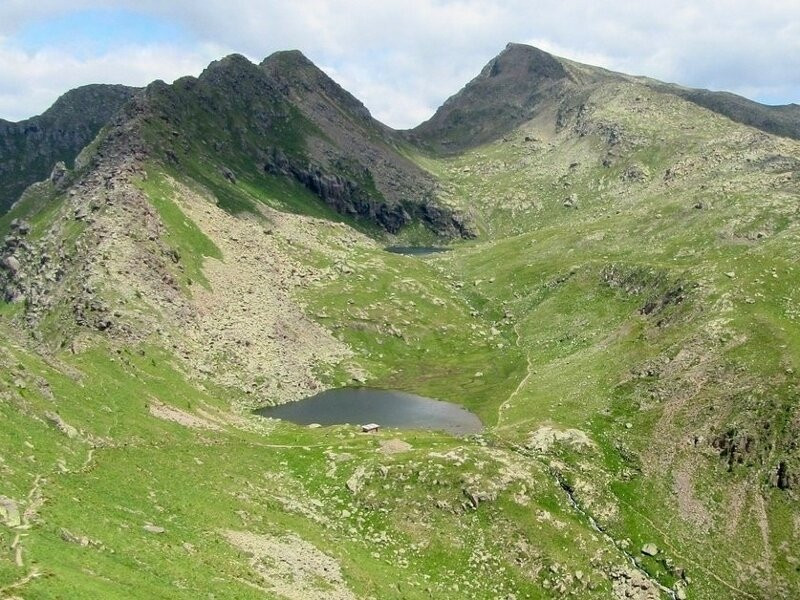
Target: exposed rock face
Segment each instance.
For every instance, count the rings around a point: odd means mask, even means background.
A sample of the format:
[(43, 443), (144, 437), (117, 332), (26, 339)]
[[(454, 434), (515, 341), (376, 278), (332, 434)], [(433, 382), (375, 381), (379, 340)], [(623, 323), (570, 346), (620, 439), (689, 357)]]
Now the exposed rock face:
[[(98, 294), (101, 284), (93, 280), (99, 248), (112, 234), (99, 217), (110, 207), (127, 214), (127, 229), (129, 235), (139, 221), (147, 222), (147, 216), (133, 217), (136, 208), (140, 208), (152, 218), (153, 210), (128, 184), (131, 174), (140, 173), (140, 161), (145, 155), (142, 142), (135, 131), (125, 127), (127, 117), (117, 117), (116, 126), (89, 155), (77, 158), (87, 169), (73, 182), (70, 173), (56, 165), (52, 179), (31, 186), (20, 199), (23, 203), (41, 193), (59, 193), (58, 207), (51, 225), (33, 237), (29, 223), (20, 219), (14, 219), (0, 249), (0, 293), (7, 302), (25, 302), (24, 317), (28, 324), (35, 324), (57, 304), (67, 309), (64, 314), (73, 314), (74, 320), (62, 323), (64, 335), (70, 326), (79, 325), (102, 331), (112, 328), (113, 322), (110, 309)], [(73, 243), (68, 242), (65, 231), (79, 222), (79, 235)], [(162, 246), (162, 253), (167, 254), (169, 250)]]
[(712, 447), (719, 451), (720, 455), (726, 462), (730, 471), (736, 466), (743, 463), (756, 452), (757, 441), (755, 437), (747, 433), (743, 433), (733, 430), (729, 430), (724, 434), (717, 436), (712, 442)]
[(9, 234), (5, 238), (0, 249), (0, 292), (4, 300), (8, 302), (18, 302), (24, 299), (24, 275), (22, 271), (22, 261), (29, 253), (31, 248), (26, 239), (30, 231), (30, 225), (22, 220), (15, 219), (11, 222)]
[[(392, 203), (377, 201), (369, 192), (363, 183), (339, 174), (327, 172), (311, 163), (295, 164), (276, 148), (274, 152), (264, 165), (265, 171), (272, 174), (278, 174), (294, 178), (339, 213), (369, 220), (376, 223), (390, 233), (395, 233), (415, 219), (420, 219), (435, 231), (447, 236), (471, 238), (475, 236), (474, 230), (468, 221), (447, 207), (436, 204), (432, 191), (428, 190), (416, 201)], [(362, 173), (361, 179), (372, 183), (371, 171), (365, 169)]]
[(398, 133), (374, 119), (364, 105), (335, 82), (298, 51), (277, 52), (263, 61), (260, 66), (277, 84), (282, 94), (337, 147), (335, 153), (320, 147), (318, 141), (310, 144), (308, 150), (313, 161), (330, 173), (320, 175), (295, 165), (295, 176), (339, 212), (365, 217), (379, 224), (388, 231), (394, 233), (414, 219), (420, 219), (433, 230), (448, 236), (472, 237), (474, 232), (463, 216), (436, 202), (434, 195), (435, 180), (396, 150), (402, 140)]
[(68, 184), (69, 174), (66, 166), (63, 161), (59, 161), (54, 166), (49, 178), (51, 183), (58, 188), (61, 188)]
[(67, 92), (42, 115), (15, 123), (0, 120), (0, 214), (6, 212), (28, 185), (48, 177), (56, 162), (63, 162), (66, 166), (71, 165), (79, 153), (111, 118), (138, 90), (130, 87), (115, 85), (89, 85)]

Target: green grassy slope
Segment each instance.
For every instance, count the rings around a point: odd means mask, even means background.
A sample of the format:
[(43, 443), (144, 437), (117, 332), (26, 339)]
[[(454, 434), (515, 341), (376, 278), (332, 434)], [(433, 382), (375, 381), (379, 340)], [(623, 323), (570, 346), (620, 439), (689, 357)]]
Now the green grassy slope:
[[(658, 560), (645, 559), (644, 566), (670, 583), (664, 559), (691, 572), (691, 597), (790, 597), (798, 593), (795, 560), (800, 544), (790, 525), (797, 508), (795, 493), (777, 484), (778, 472), (796, 470), (798, 330), (794, 315), (798, 228), (794, 210), (800, 190), (796, 174), (762, 165), (798, 156), (797, 144), (774, 141), (683, 103), (655, 96), (640, 88), (609, 87), (588, 101), (595, 111), (573, 126), (589, 135), (575, 136), (573, 127), (557, 132), (534, 122), (506, 140), (448, 160), (420, 159), (450, 181), (450, 194), (476, 208), (490, 242), (444, 259), (464, 282), (495, 275), (495, 284), (476, 287), (488, 306), (509, 306), (530, 375), (504, 406), (496, 433), (522, 442), (541, 425), (583, 430), (597, 445), (595, 452), (558, 456), (575, 494), (612, 536), (638, 547), (651, 540), (664, 550)], [(610, 148), (603, 134), (613, 122), (624, 142)], [(577, 207), (564, 206), (570, 195), (577, 196)]]
[[(0, 596), (32, 598), (154, 597), (531, 598), (791, 598), (800, 594), (798, 515), (798, 303), (798, 144), (764, 135), (643, 85), (612, 83), (598, 86), (576, 106), (545, 106), (540, 116), (500, 140), (454, 157), (438, 158), (407, 148), (406, 153), (439, 179), (445, 202), (472, 214), (482, 236), (427, 259), (392, 254), (313, 205), (307, 193), (238, 167), (236, 185), (225, 177), (202, 145), (181, 145), (179, 161), (153, 160), (127, 184), (146, 208), (126, 223), (141, 248), (181, 256), (167, 264), (181, 298), (200, 297), (210, 305), (225, 293), (212, 284), (221, 269), (250, 268), (242, 239), (217, 214), (204, 221), (201, 202), (215, 203), (267, 235), (284, 254), (256, 256), (265, 263), (292, 258), (284, 282), (293, 301), (351, 351), (337, 363), (318, 361), (316, 374), (324, 386), (359, 384), (407, 390), (462, 404), (479, 415), (487, 427), (483, 434), (462, 440), (431, 432), (386, 431), (362, 436), (355, 427), (303, 428), (253, 417), (244, 409), (266, 400), (190, 372), (178, 349), (156, 335), (144, 340), (86, 330), (82, 345), (53, 349), (22, 325), (24, 306), (0, 304), (0, 440), (0, 493), (6, 500), (0, 533)], [(16, 209), (43, 236), (70, 199), (45, 186), (33, 190)], [(37, 334), (66, 336), (67, 301)], [(69, 220), (64, 239), (81, 241), (84, 226)], [(392, 455), (380, 447), (395, 437), (411, 445)], [(244, 292), (238, 302), (252, 315), (259, 314)], [(159, 226), (139, 232), (141, 213)], [(108, 277), (110, 299), (121, 280)], [(656, 544), (655, 557), (641, 552), (645, 544)], [(125, 311), (147, 310), (131, 299)], [(302, 286), (290, 277), (307, 269)]]

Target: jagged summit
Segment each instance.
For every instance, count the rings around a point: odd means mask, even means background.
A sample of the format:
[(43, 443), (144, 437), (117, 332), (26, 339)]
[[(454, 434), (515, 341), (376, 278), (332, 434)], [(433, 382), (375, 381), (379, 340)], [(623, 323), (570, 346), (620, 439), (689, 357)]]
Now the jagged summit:
[[(153, 159), (165, 161), (169, 166), (215, 190), (222, 203), (232, 212), (253, 211), (257, 208), (239, 198), (227, 205), (228, 187), (237, 183), (272, 189), (277, 202), (294, 203), (296, 210), (320, 211), (320, 204), (370, 227), (375, 225), (393, 234), (413, 222), (420, 222), (435, 233), (447, 236), (470, 236), (469, 226), (445, 207), (434, 205), (434, 182), (430, 175), (399, 152), (400, 136), (371, 117), (365, 106), (298, 51), (276, 53), (257, 65), (241, 55), (233, 54), (211, 63), (197, 78), (185, 77), (171, 84), (156, 81), (126, 112), (130, 121), (119, 126), (129, 133), (115, 139), (132, 140), (137, 136), (145, 142), (141, 152)], [(306, 191), (314, 200), (306, 200), (299, 207), (297, 189)]]
[(243, 55), (238, 53), (233, 53), (213, 61), (202, 71), (198, 79), (207, 79), (212, 78), (221, 74), (232, 74), (253, 73), (258, 69), (257, 65)]
[(516, 43), (508, 43), (504, 50), (487, 64), (481, 72), (480, 77), (489, 78), (496, 78), (501, 77), (518, 81), (524, 78), (531, 78), (536, 81), (547, 80), (557, 80), (570, 77), (563, 64), (554, 56), (538, 48), (528, 45)]

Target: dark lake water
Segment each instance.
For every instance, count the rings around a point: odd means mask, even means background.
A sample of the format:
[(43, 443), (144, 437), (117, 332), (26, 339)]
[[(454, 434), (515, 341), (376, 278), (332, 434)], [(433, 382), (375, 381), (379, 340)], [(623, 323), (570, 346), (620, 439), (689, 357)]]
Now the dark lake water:
[(392, 246), (385, 248), (386, 251), (398, 254), (402, 254), (416, 256), (421, 256), (450, 251), (449, 248), (430, 246)]
[(456, 435), (466, 435), (479, 432), (483, 426), (477, 416), (458, 405), (398, 391), (363, 388), (340, 388), (324, 392), (298, 401), (256, 410), (259, 415), (285, 420), (302, 425), (317, 423), (321, 425), (348, 424), (360, 425), (374, 423), (384, 427), (439, 430)]

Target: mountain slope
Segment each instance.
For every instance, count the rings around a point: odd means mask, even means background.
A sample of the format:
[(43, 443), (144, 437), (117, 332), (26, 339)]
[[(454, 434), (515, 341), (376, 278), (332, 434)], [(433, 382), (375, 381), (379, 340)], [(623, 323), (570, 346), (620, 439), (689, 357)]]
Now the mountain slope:
[[(592, 514), (604, 531), (636, 549), (652, 542), (660, 549), (655, 561), (637, 554), (659, 580), (683, 588), (681, 569), (693, 571), (688, 597), (795, 597), (800, 582), (792, 565), (800, 540), (789, 524), (797, 513), (797, 392), (798, 328), (794, 318), (798, 224), (795, 207), (800, 195), (800, 144), (741, 125), (635, 78), (615, 78), (593, 82), (555, 109), (543, 112), (493, 142), (448, 158), (419, 157), (430, 170), (439, 174), (452, 203), (471, 207), (487, 242), (479, 249), (445, 257), (462, 281), (472, 281), (485, 306), (505, 305), (528, 361), (528, 375), (504, 405), (496, 433), (524, 445), (526, 439), (546, 448), (535, 432), (554, 427), (567, 441), (582, 432), (598, 446), (541, 451), (561, 473), (577, 504)], [(776, 546), (793, 558), (786, 562)]]
[(578, 106), (593, 87), (613, 81), (620, 83), (645, 83), (660, 92), (673, 94), (743, 124), (773, 134), (800, 139), (800, 109), (797, 105), (767, 106), (730, 93), (688, 88), (651, 79), (631, 76), (557, 57), (532, 46), (512, 43), (486, 65), (478, 76), (445, 102), (430, 119), (406, 133), (408, 138), (430, 150), (451, 154), (495, 140), (541, 113)]
[[(154, 155), (213, 189), (222, 204), (234, 212), (253, 209), (252, 203), (226, 205), (235, 186), (273, 191), (273, 205), (318, 215), (336, 212), (361, 223), (395, 233), (414, 223), (420, 223), (436, 236), (471, 236), (467, 222), (446, 207), (434, 205), (433, 180), (383, 139), (386, 128), (362, 114), (363, 106), (352, 101), (345, 104), (325, 93), (335, 84), (303, 58), (288, 62), (270, 58), (260, 67), (235, 54), (210, 65), (198, 78), (183, 78), (171, 86), (160, 84), (150, 86), (137, 106), (128, 112), (137, 122)], [(312, 110), (293, 95), (290, 83), (312, 72), (311, 90), (319, 90)], [(301, 205), (290, 206), (298, 195), (297, 190), (304, 190), (307, 198)], [(344, 121), (333, 121), (325, 115), (334, 113)], [(350, 125), (360, 121), (359, 129), (351, 131)]]
[[(343, 153), (343, 157), (335, 159), (338, 167), (357, 172), (362, 169), (369, 173), (377, 194), (401, 205), (407, 215), (393, 217), (404, 220), (421, 220), (437, 230), (453, 235), (468, 237), (472, 235), (470, 225), (458, 216), (454, 217), (446, 207), (437, 206), (433, 201), (434, 179), (403, 155), (404, 142), (399, 134), (374, 119), (363, 104), (339, 86), (298, 51), (277, 52), (263, 61), (260, 66), (278, 85), (280, 90), (325, 137), (337, 145)], [(311, 152), (330, 153), (326, 149), (316, 148)], [(392, 223), (390, 231), (397, 226)]]
[[(67, 179), (34, 184), (0, 224), (0, 415), (7, 424), (0, 432), (0, 595), (56, 597), (399, 598), (772, 599), (800, 595), (798, 518), (800, 319), (797, 279), (800, 143), (744, 126), (641, 80), (510, 46), (426, 134), (425, 147), (414, 147), (372, 119), (360, 103), (296, 53), (279, 53), (257, 66), (237, 55), (215, 62), (199, 77), (152, 85), (126, 105), (81, 156)], [(348, 385), (398, 389), (458, 403), (477, 413), (487, 427), (482, 434), (461, 439), (426, 431), (385, 430), (368, 436), (351, 426), (308, 428), (255, 417), (249, 409)], [(398, 232), (449, 231), (407, 206), (419, 203), (415, 181), (432, 185), (430, 204), (471, 217), (478, 235), (427, 259), (388, 253), (381, 247), (400, 205), (411, 217)], [(369, 208), (346, 219), (332, 209), (346, 210), (362, 191)]]
[(531, 118), (547, 104), (557, 101), (571, 86), (573, 79), (568, 71), (558, 59), (533, 47), (517, 44), (509, 44), (500, 54), (486, 65), (479, 75), (443, 104), (430, 119), (409, 132), (410, 139), (437, 150), (451, 153), (494, 140)]
[(27, 186), (48, 176), (56, 162), (62, 161), (70, 167), (80, 150), (94, 138), (115, 112), (135, 94), (137, 89), (119, 85), (88, 85), (68, 92), (56, 101), (53, 106), (41, 115), (16, 123), (0, 120), (0, 214), (6, 212)]
[(723, 115), (734, 121), (759, 129), (768, 133), (800, 140), (800, 106), (795, 104), (771, 106), (761, 104), (729, 92), (715, 92), (707, 90), (688, 88), (681, 86), (657, 83), (652, 84), (658, 89), (671, 92), (698, 105)]

